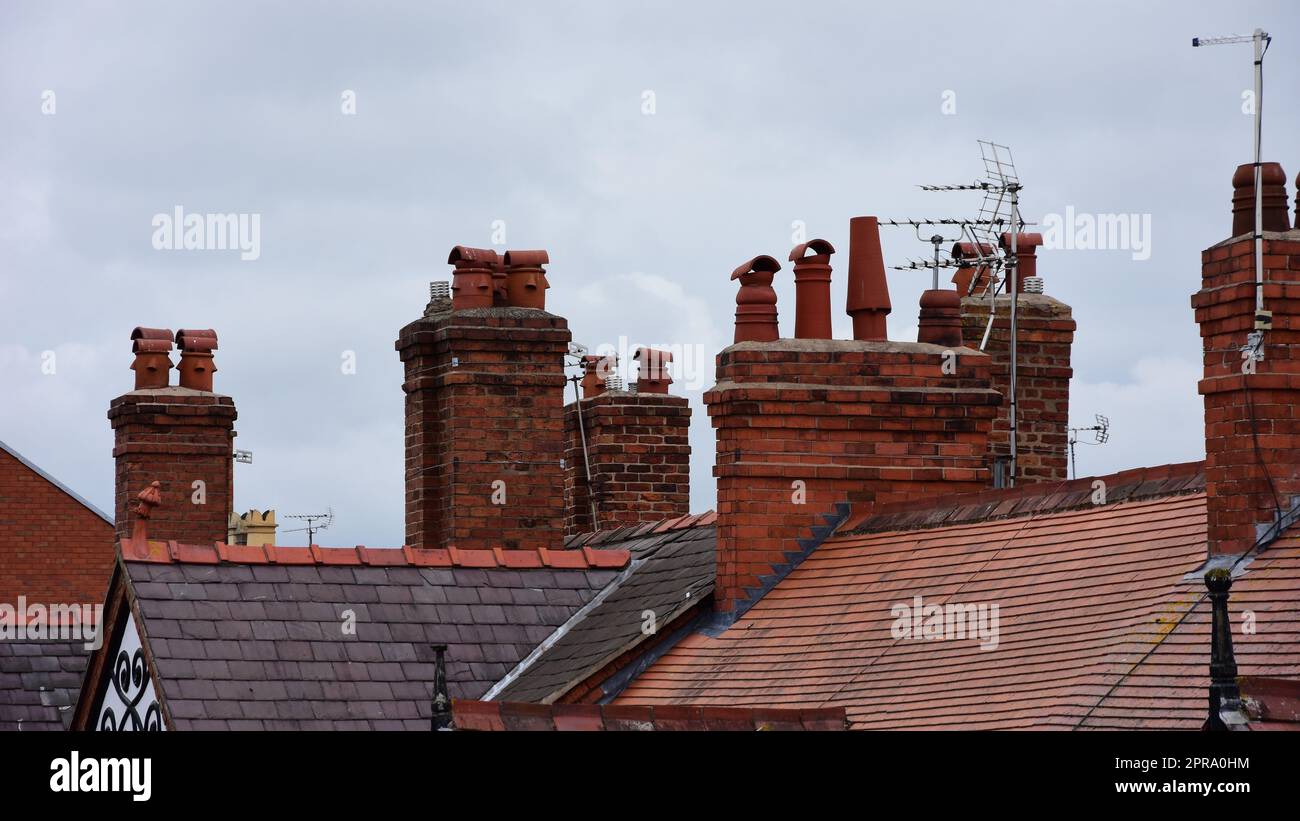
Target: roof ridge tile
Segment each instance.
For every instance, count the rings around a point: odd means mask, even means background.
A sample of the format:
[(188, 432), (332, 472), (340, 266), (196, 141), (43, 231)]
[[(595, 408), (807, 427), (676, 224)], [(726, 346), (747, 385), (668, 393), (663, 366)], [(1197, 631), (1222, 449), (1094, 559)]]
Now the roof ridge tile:
[(599, 549), (584, 547), (569, 549), (516, 549), (464, 550), (456, 548), (414, 548), (406, 544), (400, 548), (371, 548), (361, 545), (352, 548), (312, 546), (296, 547), (241, 545), (218, 542), (208, 545), (194, 545), (172, 541), (123, 539), (119, 544), (123, 561), (162, 564), (200, 564), (305, 565), (394, 567), (398, 566), (531, 569), (550, 568), (561, 570), (599, 570), (624, 568), (631, 562), (630, 550), (617, 548)]

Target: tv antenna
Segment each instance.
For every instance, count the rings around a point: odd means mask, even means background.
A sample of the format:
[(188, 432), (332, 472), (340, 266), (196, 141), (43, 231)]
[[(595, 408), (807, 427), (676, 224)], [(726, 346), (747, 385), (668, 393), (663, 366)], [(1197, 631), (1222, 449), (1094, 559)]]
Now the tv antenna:
[[(1192, 47), (1247, 43), (1252, 43), (1254, 47), (1254, 170), (1255, 201), (1254, 238), (1256, 315), (1254, 327), (1259, 331), (1272, 329), (1271, 313), (1263, 309), (1262, 184), (1261, 146), (1262, 132), (1262, 64), (1264, 55), (1271, 44), (1271, 36), (1258, 27), (1251, 35), (1231, 35), (1211, 37), (1193, 37)], [(1262, 356), (1262, 346), (1258, 354)]]
[[(1107, 443), (1109, 439), (1110, 420), (1105, 415), (1095, 414), (1096, 425), (1085, 427), (1072, 427), (1068, 429), (1069, 435), (1070, 461), (1070, 478), (1077, 478), (1077, 472), (1075, 462), (1075, 444), (1100, 445)], [(1079, 433), (1093, 433), (1093, 442), (1079, 441)]]
[(307, 532), (307, 546), (314, 544), (314, 534), (318, 531), (326, 529), (332, 525), (333, 519), (332, 506), (324, 514), (298, 514), (285, 516), (284, 518), (305, 520), (307, 523), (305, 527), (286, 530), (282, 532)]
[[(987, 347), (995, 317), (996, 296), (1004, 283), (1010, 296), (1010, 316), (1008, 409), (1009, 463), (1006, 486), (1014, 486), (1017, 473), (1017, 362), (1018, 284), (1015, 274), (1018, 235), (1026, 227), (1019, 210), (1019, 193), (1022, 188), (1009, 146), (978, 139), (985, 176), (968, 184), (918, 186), (926, 192), (982, 191), (984, 196), (975, 217), (971, 219), (943, 218), (911, 220), (877, 220), (880, 225), (913, 226), (919, 240), (933, 245), (932, 259), (916, 259), (891, 267), (895, 270), (932, 270), (932, 288), (939, 289), (939, 270), (949, 268), (974, 268), (973, 274), (962, 296), (983, 296), (989, 301), (989, 318), (979, 346), (981, 351)], [(949, 238), (939, 233), (923, 238), (921, 230), (932, 226), (948, 229)], [(950, 243), (951, 249), (945, 259), (943, 246)], [(1001, 242), (1003, 235), (1009, 235), (1006, 247)]]

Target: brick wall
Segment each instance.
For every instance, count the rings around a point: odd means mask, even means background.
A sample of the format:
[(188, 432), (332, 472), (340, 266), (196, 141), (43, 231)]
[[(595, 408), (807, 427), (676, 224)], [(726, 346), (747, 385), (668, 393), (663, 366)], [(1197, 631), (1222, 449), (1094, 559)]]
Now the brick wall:
[[(233, 503), (233, 427), (237, 414), (231, 397), (179, 387), (169, 387), (129, 392), (113, 400), (107, 413), (115, 434), (115, 514), (117, 538), (130, 537), (134, 514), (129, 512), (138, 493), (155, 480), (161, 482), (162, 504), (154, 510), (148, 526), (149, 538), (196, 544), (208, 544), (226, 540)], [(195, 481), (202, 481), (203, 495), (196, 498)]]
[(16, 606), (18, 596), (23, 595), (31, 603), (102, 603), (107, 588), (114, 552), (113, 525), (5, 450), (0, 448), (0, 601)]
[(565, 319), (531, 308), (504, 307), (433, 311), (403, 328), (395, 345), (404, 364), (406, 404), (406, 543), (416, 548), (506, 549), (558, 548), (562, 542), (565, 516), (563, 459), (565, 450), (563, 405), (564, 355), (571, 337)]
[(1274, 521), (1275, 501), (1269, 478), (1284, 511), (1300, 491), (1300, 387), (1300, 244), (1300, 231), (1267, 233), (1264, 242), (1264, 309), (1272, 311), (1273, 329), (1264, 333), (1264, 360), (1254, 363), (1255, 374), (1244, 374), (1242, 350), (1254, 326), (1255, 301), (1253, 240), (1246, 238), (1218, 244), (1202, 254), (1202, 289), (1191, 297), (1203, 341), (1204, 377), (1197, 386), (1204, 399), (1206, 442), (1206, 481), (1209, 549), (1212, 554), (1237, 554), (1249, 549), (1256, 540), (1259, 527)]
[[(611, 390), (581, 401), (583, 429), (586, 433), (587, 449), (601, 530), (687, 515), (690, 511), (689, 468), (689, 428), (691, 412), (687, 398), (665, 394), (639, 394)], [(567, 512), (565, 535), (584, 533), (593, 529), (589, 494), (578, 422), (578, 402), (565, 407)]]
[[(1076, 325), (1069, 306), (1047, 295), (1021, 293), (1018, 297), (1018, 426), (1017, 483), (1065, 481), (1068, 477), (1069, 386), (1072, 377), (1071, 350)], [(997, 297), (994, 308), (995, 320), (985, 352), (991, 357), (991, 385), (1006, 397), (1010, 394), (1010, 295)], [(987, 326), (990, 306), (986, 297), (968, 297), (962, 300), (962, 336), (967, 347), (978, 349)], [(1009, 398), (1000, 407), (989, 440), (988, 462), (1009, 455)]]
[(1001, 395), (989, 387), (989, 356), (959, 348), (950, 373), (945, 373), (945, 348), (919, 343), (782, 339), (775, 342), (745, 342), (725, 349), (718, 355), (717, 383), (704, 397), (717, 436), (718, 534), (717, 610), (730, 611), (773, 565), (783, 562), (822, 515), (841, 502), (856, 502), (863, 511), (876, 504), (936, 494), (981, 489), (988, 485), (987, 438)]

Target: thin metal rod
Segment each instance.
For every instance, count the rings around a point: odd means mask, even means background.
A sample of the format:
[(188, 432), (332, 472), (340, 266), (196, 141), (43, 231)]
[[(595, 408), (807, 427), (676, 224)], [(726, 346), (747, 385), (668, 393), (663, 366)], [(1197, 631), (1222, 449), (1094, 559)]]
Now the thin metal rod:
[(577, 416), (581, 442), (589, 503), (592, 520), (592, 531), (599, 531), (599, 526), (596, 501), (595, 500), (595, 490), (592, 484), (589, 459), (583, 417), (582, 398), (579, 393), (579, 378), (575, 377), (570, 380), (573, 385), (575, 393), (575, 411)]
[(1263, 291), (1264, 287), (1263, 270), (1262, 227), (1262, 185), (1261, 152), (1262, 124), (1262, 68), (1264, 33), (1262, 29), (1256, 28), (1253, 35), (1254, 49), (1254, 90), (1255, 100), (1254, 143), (1255, 229), (1254, 244), (1256, 275), (1256, 314), (1263, 310)]
[(1009, 399), (1009, 419), (1010, 459), (1008, 481), (1008, 487), (1014, 487), (1017, 476), (1017, 446), (1018, 442), (1017, 421), (1017, 353), (1018, 297), (1018, 275), (1017, 240), (1019, 229), (1017, 222), (1018, 210), (1018, 186), (1011, 186), (1010, 215), (1011, 231), (1010, 256), (1007, 262), (1009, 271), (1010, 315)]

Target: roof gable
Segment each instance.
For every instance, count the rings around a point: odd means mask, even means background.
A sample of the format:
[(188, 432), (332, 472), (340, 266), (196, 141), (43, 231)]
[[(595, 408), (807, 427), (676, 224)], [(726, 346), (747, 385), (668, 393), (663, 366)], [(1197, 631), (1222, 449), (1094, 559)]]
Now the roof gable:
[(164, 713), (176, 729), (430, 729), (435, 663), (433, 645), (447, 645), (447, 683), (454, 698), (477, 698), (601, 589), (629, 559), (627, 552), (541, 551), (415, 551), (409, 550), (196, 546), (151, 542), (124, 545), (120, 568), (160, 690)]

